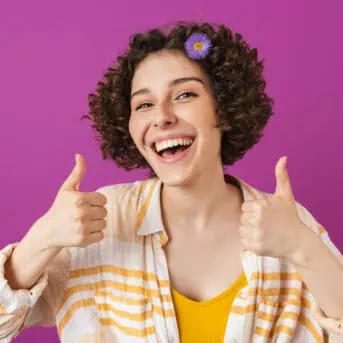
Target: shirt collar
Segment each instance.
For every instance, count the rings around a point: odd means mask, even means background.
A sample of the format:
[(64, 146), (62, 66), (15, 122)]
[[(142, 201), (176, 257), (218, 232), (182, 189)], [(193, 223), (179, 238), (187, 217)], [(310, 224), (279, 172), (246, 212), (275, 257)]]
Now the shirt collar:
[(165, 231), (163, 224), (162, 218), (161, 205), (161, 201), (160, 196), (162, 183), (160, 179), (156, 178), (152, 178), (145, 181), (144, 190), (141, 194), (142, 199), (143, 200), (139, 199), (140, 205), (137, 218), (137, 235), (144, 236), (148, 235), (153, 234), (160, 231)]
[[(137, 235), (144, 236), (152, 234), (159, 232), (163, 232), (166, 237), (166, 232), (163, 223), (162, 219), (161, 200), (161, 189), (162, 183), (160, 179), (156, 178), (152, 178), (145, 181), (144, 190), (141, 194), (142, 198), (139, 202), (141, 203), (139, 208), (137, 224)], [(241, 180), (234, 176), (230, 175), (231, 179), (240, 185), (243, 195), (244, 201), (252, 200), (259, 197), (257, 190)]]

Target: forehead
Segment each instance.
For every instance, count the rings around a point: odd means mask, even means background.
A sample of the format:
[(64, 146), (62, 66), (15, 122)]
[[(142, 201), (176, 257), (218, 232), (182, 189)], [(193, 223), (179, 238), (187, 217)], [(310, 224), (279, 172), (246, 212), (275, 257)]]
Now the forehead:
[(152, 53), (145, 58), (138, 66), (135, 71), (132, 81), (132, 89), (135, 90), (136, 88), (153, 86), (154, 84), (159, 85), (163, 85), (169, 83), (170, 80), (183, 77), (194, 76), (202, 77), (206, 81), (206, 76), (199, 65), (185, 56), (181, 51), (169, 50), (163, 50), (158, 52)]

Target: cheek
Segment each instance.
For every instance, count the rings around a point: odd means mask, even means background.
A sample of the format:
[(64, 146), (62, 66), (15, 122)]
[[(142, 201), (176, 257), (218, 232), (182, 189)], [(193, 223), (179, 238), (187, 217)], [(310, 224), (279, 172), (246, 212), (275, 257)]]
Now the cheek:
[(209, 130), (213, 129), (216, 123), (216, 116), (215, 111), (213, 107), (210, 103), (206, 101), (207, 102), (200, 102), (195, 106), (191, 109), (191, 113), (189, 114), (192, 119), (193, 123), (194, 122), (201, 128)]
[(129, 126), (129, 133), (131, 137), (135, 143), (136, 145), (135, 136), (135, 131), (134, 124), (131, 118), (131, 116), (129, 122), (128, 128)]
[(140, 126), (138, 118), (134, 115), (131, 114), (129, 121), (129, 132), (131, 136), (136, 143), (137, 139), (137, 138), (139, 134), (140, 129), (139, 128)]
[(137, 118), (137, 116), (133, 115), (131, 115), (129, 122), (129, 132), (135, 144), (140, 151), (144, 143), (143, 139), (146, 131), (147, 125), (146, 121), (142, 120), (141, 118)]

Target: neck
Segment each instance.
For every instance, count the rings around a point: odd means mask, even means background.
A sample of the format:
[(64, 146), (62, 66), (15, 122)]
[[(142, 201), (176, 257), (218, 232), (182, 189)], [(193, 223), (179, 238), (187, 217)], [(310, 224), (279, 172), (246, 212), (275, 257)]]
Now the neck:
[(195, 180), (190, 184), (174, 187), (163, 184), (161, 197), (163, 217), (167, 225), (180, 228), (191, 228), (197, 231), (204, 231), (209, 230), (214, 227), (213, 223), (217, 223), (240, 210), (241, 205), (243, 201), (240, 190), (235, 186), (225, 182), (224, 175), (221, 165), (215, 172), (212, 169), (207, 175), (203, 173)]

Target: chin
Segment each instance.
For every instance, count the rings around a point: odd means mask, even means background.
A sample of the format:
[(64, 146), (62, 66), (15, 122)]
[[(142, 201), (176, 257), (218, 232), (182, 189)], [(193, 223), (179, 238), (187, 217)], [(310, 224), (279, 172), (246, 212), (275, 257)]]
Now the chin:
[(186, 169), (182, 168), (182, 169), (170, 167), (168, 169), (164, 167), (164, 170), (154, 170), (157, 176), (161, 181), (164, 185), (171, 187), (182, 187), (191, 185), (195, 177), (194, 173), (190, 168)]

